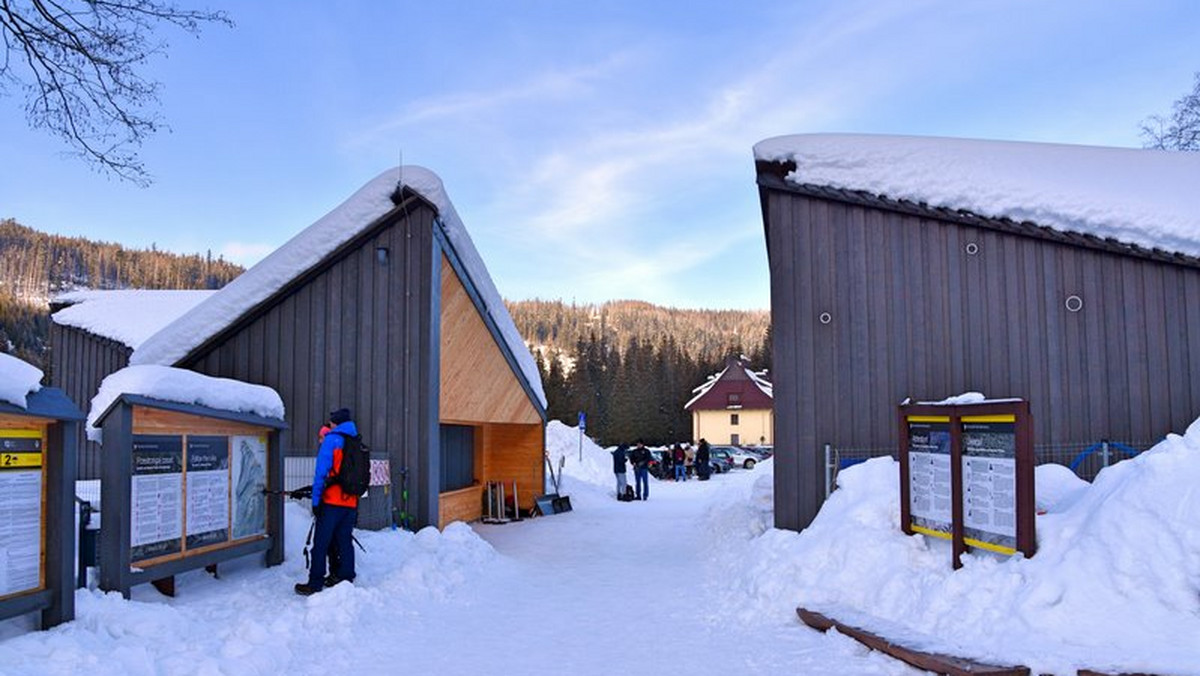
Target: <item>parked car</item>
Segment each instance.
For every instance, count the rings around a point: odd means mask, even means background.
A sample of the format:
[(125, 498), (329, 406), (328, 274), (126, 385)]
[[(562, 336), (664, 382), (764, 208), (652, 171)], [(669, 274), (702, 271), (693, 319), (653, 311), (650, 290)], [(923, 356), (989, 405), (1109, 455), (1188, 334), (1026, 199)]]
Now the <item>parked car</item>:
[(759, 445), (757, 446), (748, 447), (747, 450), (758, 455), (763, 460), (773, 457), (773, 445)]
[(714, 446), (712, 449), (714, 455), (719, 449), (724, 457), (728, 458), (731, 466), (747, 469), (752, 469), (762, 458), (758, 455), (750, 450), (734, 446)]
[(715, 446), (710, 448), (710, 463), (714, 474), (725, 473), (731, 471), (734, 465), (731, 454), (727, 447), (717, 447)]

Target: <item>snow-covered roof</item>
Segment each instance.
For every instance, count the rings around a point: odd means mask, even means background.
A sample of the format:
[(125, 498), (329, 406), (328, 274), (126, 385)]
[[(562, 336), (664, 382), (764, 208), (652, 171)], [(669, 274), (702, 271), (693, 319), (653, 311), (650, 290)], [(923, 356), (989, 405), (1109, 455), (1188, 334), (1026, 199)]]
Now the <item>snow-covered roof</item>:
[[(727, 366), (718, 373), (710, 375), (706, 381), (692, 390), (695, 395), (684, 405), (684, 409), (688, 409), (708, 393), (735, 364), (727, 364)], [(768, 397), (773, 399), (773, 385), (766, 378), (767, 371), (755, 372), (747, 368), (744, 360), (737, 362), (736, 367), (742, 369), (749, 380)]]
[(126, 394), (143, 396), (163, 401), (197, 405), (219, 410), (253, 414), (266, 418), (283, 419), (285, 412), (284, 404), (279, 394), (272, 388), (229, 379), (208, 376), (184, 369), (158, 365), (139, 365), (124, 368), (109, 375), (102, 382), (98, 392), (92, 400), (86, 423), (88, 438), (94, 441), (101, 441), (101, 430), (93, 426), (118, 398)]
[(20, 359), (4, 353), (0, 353), (0, 401), (10, 403), (22, 409), (28, 409), (27, 396), (40, 390), (40, 383), (44, 374), (40, 369)]
[(131, 355), (130, 364), (175, 364), (191, 351), (272, 296), (299, 275), (315, 266), (339, 247), (352, 239), (394, 208), (391, 197), (402, 183), (435, 205), (447, 236), (527, 382), (543, 408), (547, 402), (536, 365), (472, 241), (448, 197), (439, 176), (427, 169), (415, 165), (389, 169), (371, 181), (344, 202), (214, 294), (146, 340)]
[(774, 162), (794, 161), (797, 169), (786, 177), (790, 182), (851, 190), (973, 213), (979, 216), (1027, 221), (1059, 230), (1115, 239), (1130, 244), (1200, 256), (1200, 153), (1003, 141), (850, 134), (813, 134), (770, 138), (755, 145), (755, 159)]
[(151, 336), (214, 294), (213, 290), (117, 290), (101, 291), (89, 290), (68, 292), (55, 297), (53, 302), (69, 305), (52, 315), (52, 320), (58, 324), (82, 329), (90, 333), (119, 342), (135, 350)]

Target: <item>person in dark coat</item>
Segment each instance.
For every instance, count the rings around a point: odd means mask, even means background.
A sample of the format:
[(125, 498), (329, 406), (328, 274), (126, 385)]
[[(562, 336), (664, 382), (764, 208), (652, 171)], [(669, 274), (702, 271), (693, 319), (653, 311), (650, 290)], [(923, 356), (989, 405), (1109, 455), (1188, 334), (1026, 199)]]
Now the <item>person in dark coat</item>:
[(317, 454), (312, 492), (313, 512), (316, 519), (308, 582), (295, 584), (295, 593), (306, 596), (321, 591), (326, 585), (326, 560), (331, 544), (335, 542), (340, 560), (339, 569), (332, 571), (334, 583), (341, 581), (353, 582), (355, 575), (355, 559), (352, 545), (353, 529), (357, 519), (358, 496), (345, 493), (340, 485), (330, 484), (328, 480), (340, 469), (346, 437), (358, 437), (357, 428), (348, 409), (343, 408), (330, 413), (330, 421), (335, 425), (324, 437)]
[(675, 480), (674, 457), (670, 448), (665, 448), (662, 452), (657, 477), (661, 480)]
[(709, 444), (705, 439), (701, 439), (698, 446), (695, 461), (696, 471), (700, 480), (708, 480), (711, 473), (711, 457)]
[(613, 469), (616, 479), (617, 499), (621, 500), (626, 490), (627, 484), (627, 457), (628, 445), (624, 444), (620, 444), (612, 451), (613, 461)]
[(649, 494), (649, 465), (652, 458), (649, 450), (645, 447), (643, 443), (639, 440), (636, 447), (630, 454), (630, 460), (634, 466), (636, 499), (641, 500), (648, 500)]

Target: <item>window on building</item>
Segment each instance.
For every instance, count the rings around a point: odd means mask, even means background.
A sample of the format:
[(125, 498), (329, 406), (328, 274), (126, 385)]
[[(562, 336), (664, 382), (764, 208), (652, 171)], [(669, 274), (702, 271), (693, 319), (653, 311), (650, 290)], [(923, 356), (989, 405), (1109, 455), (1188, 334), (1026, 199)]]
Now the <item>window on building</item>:
[(469, 426), (455, 425), (440, 425), (441, 464), (440, 493), (470, 487), (474, 482), (474, 428)]
[(735, 433), (731, 434), (730, 443), (732, 445), (740, 445), (740, 435)]
[(740, 393), (727, 393), (727, 406), (740, 406), (741, 402)]
[(730, 415), (730, 423), (733, 427), (739, 424), (739, 414), (734, 413)]

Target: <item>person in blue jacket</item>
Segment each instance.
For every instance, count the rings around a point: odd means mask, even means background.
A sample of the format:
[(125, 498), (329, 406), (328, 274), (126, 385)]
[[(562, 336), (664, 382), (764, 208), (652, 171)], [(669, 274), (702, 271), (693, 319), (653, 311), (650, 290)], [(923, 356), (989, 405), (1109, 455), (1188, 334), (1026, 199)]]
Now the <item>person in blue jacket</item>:
[[(324, 587), (343, 581), (353, 582), (355, 575), (355, 559), (352, 545), (353, 531), (357, 518), (358, 496), (344, 493), (340, 485), (330, 484), (328, 480), (335, 475), (340, 468), (346, 437), (358, 437), (358, 432), (349, 409), (344, 408), (331, 412), (330, 421), (334, 426), (325, 436), (318, 451), (312, 489), (313, 511), (316, 520), (308, 582), (295, 584), (295, 592), (304, 596), (319, 592)], [(326, 558), (332, 542), (340, 556), (339, 570), (330, 571), (332, 576), (326, 580)]]

